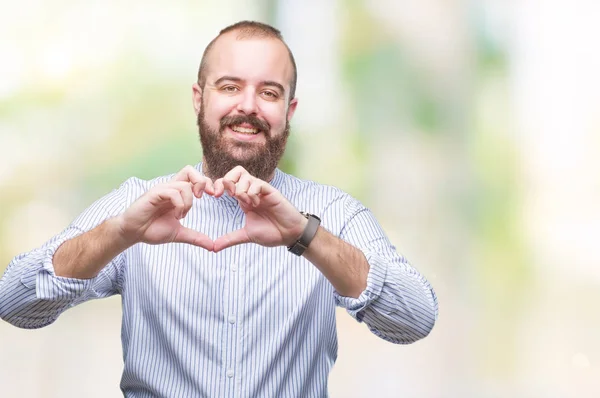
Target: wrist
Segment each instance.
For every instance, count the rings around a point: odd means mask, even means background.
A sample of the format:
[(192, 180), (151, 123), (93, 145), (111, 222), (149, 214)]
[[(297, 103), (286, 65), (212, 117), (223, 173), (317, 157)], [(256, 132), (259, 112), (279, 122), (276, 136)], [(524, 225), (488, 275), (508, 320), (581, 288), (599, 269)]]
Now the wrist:
[(299, 218), (297, 231), (295, 231), (292, 235), (292, 239), (286, 243), (285, 244), (286, 248), (292, 245), (298, 241), (301, 237), (305, 230), (307, 225), (308, 225), (308, 220), (301, 212), (300, 214), (300, 218)]
[(288, 246), (288, 251), (298, 256), (302, 255), (308, 247), (316, 235), (319, 228), (321, 222), (320, 218), (312, 214), (301, 212), (304, 219), (304, 221), (299, 225), (303, 226), (302, 233), (292, 244)]
[(109, 219), (105, 222), (105, 226), (107, 229), (107, 234), (115, 238), (115, 244), (124, 250), (132, 246), (140, 241), (138, 236), (135, 234), (128, 233), (125, 227), (123, 215), (122, 214), (115, 217)]

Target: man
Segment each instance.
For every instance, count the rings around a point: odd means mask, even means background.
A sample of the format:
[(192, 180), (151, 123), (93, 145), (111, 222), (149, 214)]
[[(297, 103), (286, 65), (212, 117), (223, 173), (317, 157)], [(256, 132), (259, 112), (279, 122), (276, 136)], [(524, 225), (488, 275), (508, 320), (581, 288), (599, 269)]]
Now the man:
[(337, 355), (335, 304), (345, 307), (353, 317), (366, 323), (375, 335), (394, 343), (411, 343), (429, 334), (437, 316), (437, 299), (429, 283), (396, 252), (369, 210), (340, 189), (294, 178), (276, 168), (285, 148), (290, 123), (299, 101), (295, 98), (296, 68), (293, 56), (277, 30), (265, 24), (244, 21), (224, 29), (206, 48), (192, 93), (203, 150), (203, 162), (194, 167), (188, 166), (175, 174), (148, 181), (132, 178), (85, 210), (69, 227), (40, 248), (13, 258), (0, 282), (0, 317), (21, 328), (40, 328), (53, 322), (63, 311), (86, 300), (120, 294), (123, 308), (122, 336), (124, 365), (121, 388), (127, 397), (327, 397), (327, 377)]

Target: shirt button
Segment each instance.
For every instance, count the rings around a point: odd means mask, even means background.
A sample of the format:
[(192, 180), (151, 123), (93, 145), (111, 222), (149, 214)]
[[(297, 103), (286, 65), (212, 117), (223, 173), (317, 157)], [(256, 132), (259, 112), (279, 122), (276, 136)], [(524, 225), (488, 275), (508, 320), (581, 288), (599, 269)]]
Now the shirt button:
[(231, 315), (233, 316), (229, 316), (228, 320), (230, 324), (234, 324), (235, 322), (235, 316)]
[(234, 264), (232, 264), (231, 269), (232, 272), (236, 272), (237, 270), (237, 266)]
[(227, 377), (231, 378), (235, 375), (234, 374), (233, 370), (228, 370), (227, 373)]

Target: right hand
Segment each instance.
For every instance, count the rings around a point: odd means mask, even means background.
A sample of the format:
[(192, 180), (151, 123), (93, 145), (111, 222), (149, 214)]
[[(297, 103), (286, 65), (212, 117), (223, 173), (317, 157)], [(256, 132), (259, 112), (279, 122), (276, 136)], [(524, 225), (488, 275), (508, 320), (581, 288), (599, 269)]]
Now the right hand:
[(156, 185), (139, 198), (123, 213), (118, 217), (119, 227), (123, 239), (130, 244), (140, 243), (157, 244), (176, 242), (192, 244), (213, 251), (213, 241), (206, 235), (192, 229), (184, 227), (180, 222), (187, 214), (192, 207), (194, 196), (200, 198), (204, 192), (214, 196), (214, 189), (212, 180), (204, 176), (197, 170), (191, 166), (186, 166), (168, 182)]

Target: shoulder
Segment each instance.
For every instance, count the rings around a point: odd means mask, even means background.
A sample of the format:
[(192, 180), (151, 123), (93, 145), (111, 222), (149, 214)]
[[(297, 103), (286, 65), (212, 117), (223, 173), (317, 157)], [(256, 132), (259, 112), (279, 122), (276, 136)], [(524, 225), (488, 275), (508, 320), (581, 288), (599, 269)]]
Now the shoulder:
[(337, 187), (330, 185), (320, 183), (312, 180), (302, 179), (278, 170), (278, 173), (282, 176), (281, 191), (285, 196), (294, 197), (311, 197), (332, 198), (348, 196), (350, 195)]
[(167, 175), (161, 176), (150, 179), (144, 179), (137, 177), (133, 176), (124, 181), (120, 186), (129, 189), (127, 190), (144, 192), (150, 189), (154, 186), (161, 183), (167, 182), (175, 175), (174, 173)]
[(121, 183), (118, 189), (130, 199), (134, 199), (140, 196), (149, 190), (153, 187), (159, 184), (168, 182), (175, 176), (176, 172), (172, 172), (174, 173), (166, 174), (161, 176), (157, 176), (149, 179), (146, 179), (135, 176), (130, 177)]
[(346, 213), (353, 213), (360, 209), (365, 209), (359, 200), (355, 198), (350, 194), (335, 186), (321, 183), (311, 180), (302, 179), (292, 175), (278, 171), (282, 174), (284, 181), (281, 190), (282, 194), (288, 198), (294, 205), (311, 209), (318, 213), (325, 213), (330, 211), (334, 211)]

